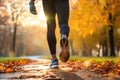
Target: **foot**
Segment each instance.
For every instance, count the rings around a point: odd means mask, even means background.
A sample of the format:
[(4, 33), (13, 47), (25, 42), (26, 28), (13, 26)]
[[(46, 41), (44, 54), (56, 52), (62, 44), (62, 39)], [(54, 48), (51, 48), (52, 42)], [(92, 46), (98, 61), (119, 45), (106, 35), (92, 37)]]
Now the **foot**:
[(60, 56), (60, 60), (63, 62), (67, 62), (69, 59), (70, 55), (68, 45), (68, 41), (67, 37), (63, 37), (60, 41), (61, 49)]
[(57, 59), (53, 59), (50, 66), (50, 69), (54, 69), (58, 68), (58, 60)]
[(30, 12), (35, 15), (37, 15), (36, 6), (35, 8), (34, 2), (30, 2), (29, 5)]

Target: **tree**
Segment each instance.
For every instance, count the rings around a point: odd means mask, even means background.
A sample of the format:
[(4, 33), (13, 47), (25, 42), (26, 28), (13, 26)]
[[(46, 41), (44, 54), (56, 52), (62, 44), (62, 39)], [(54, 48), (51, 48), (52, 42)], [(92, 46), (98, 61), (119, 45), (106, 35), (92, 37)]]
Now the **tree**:
[(108, 15), (107, 22), (107, 23), (109, 30), (108, 31), (109, 35), (109, 39), (110, 51), (110, 56), (116, 56), (115, 51), (114, 38), (114, 34), (115, 26), (119, 26), (114, 23), (120, 23), (115, 19), (120, 18), (117, 16), (120, 16), (119, 13), (120, 13), (119, 9), (120, 9), (118, 6), (120, 6), (120, 1), (118, 0), (105, 0), (105, 4), (103, 5), (104, 9), (103, 7), (105, 13)]
[[(81, 50), (85, 50), (82, 52), (86, 52), (86, 54), (90, 54), (87, 52), (92, 50), (88, 50), (96, 47), (94, 46), (98, 43), (99, 43), (100, 36), (97, 35), (100, 33), (96, 32), (99, 28), (103, 22), (101, 18), (102, 18), (100, 12), (99, 14), (100, 6), (97, 4), (99, 4), (98, 2), (94, 2), (90, 0), (78, 0), (78, 1), (72, 9), (70, 19), (71, 17), (70, 22), (70, 26), (72, 26), (71, 29), (71, 33), (70, 37), (71, 35), (74, 39), (74, 41), (76, 37), (80, 39), (76, 39), (80, 41), (76, 41), (78, 44), (79, 42), (80, 48)], [(97, 39), (95, 35), (99, 36), (98, 37)]]
[(20, 24), (19, 16), (24, 13), (25, 7), (27, 2), (19, 0), (20, 1), (15, 0), (11, 0), (13, 1), (10, 1), (10, 6), (11, 10), (10, 15), (12, 19), (13, 25), (14, 28), (12, 29), (14, 30), (13, 33), (13, 39), (12, 46), (12, 50), (14, 54), (15, 56), (16, 54), (15, 55), (16, 52), (16, 48), (15, 50), (16, 46), (16, 41), (17, 29), (19, 22)]
[(10, 40), (9, 42), (10, 38), (10, 31), (9, 20), (9, 16), (7, 10), (6, 12), (7, 6), (5, 5), (5, 1), (3, 0), (4, 1), (0, 1), (0, 55), (2, 56), (7, 55), (4, 53), (8, 53), (9, 49), (9, 48)]
[[(108, 47), (110, 47), (110, 56), (114, 56), (114, 38), (113, 31), (115, 29), (115, 25), (116, 26), (120, 27), (119, 19), (119, 7), (117, 6), (120, 6), (119, 0), (78, 0), (78, 1), (72, 8), (70, 19), (70, 26), (72, 26), (71, 29), (71, 34), (72, 38), (76, 39), (76, 36), (77, 37), (79, 41), (74, 41), (78, 43), (79, 43), (80, 46), (79, 46), (81, 50), (83, 50), (87, 51), (87, 49), (94, 49), (96, 48), (96, 44), (103, 46), (103, 52), (105, 56), (108, 56)], [(119, 43), (120, 41), (116, 40), (115, 40), (116, 42), (115, 43)], [(112, 23), (112, 28), (111, 26)], [(118, 29), (117, 27), (116, 29)], [(74, 35), (75, 37), (73, 37)], [(116, 37), (115, 39), (117, 39)], [(108, 42), (109, 40), (109, 44)], [(87, 46), (84, 46), (85, 45)], [(88, 52), (87, 53), (88, 55)]]

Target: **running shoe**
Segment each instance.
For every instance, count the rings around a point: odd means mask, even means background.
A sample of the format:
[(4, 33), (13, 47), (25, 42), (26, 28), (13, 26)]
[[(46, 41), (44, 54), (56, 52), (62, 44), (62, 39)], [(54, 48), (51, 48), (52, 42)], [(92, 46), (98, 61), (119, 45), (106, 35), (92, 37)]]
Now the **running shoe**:
[(30, 12), (35, 15), (37, 15), (36, 6), (35, 8), (34, 2), (30, 2), (29, 5)]
[(51, 62), (50, 69), (54, 69), (58, 68), (58, 60), (57, 59), (53, 59)]
[(60, 60), (63, 62), (67, 62), (69, 59), (70, 55), (68, 45), (68, 41), (67, 37), (62, 37), (60, 41), (61, 50), (60, 55)]

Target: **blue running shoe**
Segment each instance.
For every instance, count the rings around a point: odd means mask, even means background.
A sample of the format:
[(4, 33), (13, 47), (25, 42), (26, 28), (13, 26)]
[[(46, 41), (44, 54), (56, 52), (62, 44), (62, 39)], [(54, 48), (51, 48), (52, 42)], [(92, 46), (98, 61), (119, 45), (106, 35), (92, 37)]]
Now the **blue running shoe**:
[(29, 5), (30, 12), (35, 15), (37, 15), (36, 6), (35, 8), (34, 2), (30, 2)]
[(51, 65), (50, 64), (50, 69), (54, 69), (58, 68), (58, 60), (57, 59), (53, 59)]

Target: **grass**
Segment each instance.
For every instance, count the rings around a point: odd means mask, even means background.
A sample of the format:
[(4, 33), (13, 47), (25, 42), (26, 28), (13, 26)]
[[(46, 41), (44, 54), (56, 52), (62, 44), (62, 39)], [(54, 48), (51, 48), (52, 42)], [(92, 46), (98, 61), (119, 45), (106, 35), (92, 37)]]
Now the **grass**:
[[(104, 61), (113, 61), (115, 63), (120, 62), (120, 57), (85, 57), (75, 56), (71, 56), (70, 59), (70, 61), (80, 61), (91, 60), (95, 60), (96, 62), (100, 62), (100, 63)], [(46, 59), (51, 59), (51, 57), (49, 56), (44, 56), (41, 58)], [(58, 58), (59, 60), (59, 57)]]
[(120, 62), (120, 57), (82, 57), (72, 56), (71, 55), (70, 60), (82, 61), (87, 60), (94, 60), (98, 62), (107, 61), (111, 61), (116, 62), (114, 63)]
[(13, 61), (20, 60), (20, 58), (10, 57), (0, 57), (0, 63), (5, 63), (9, 61)]

